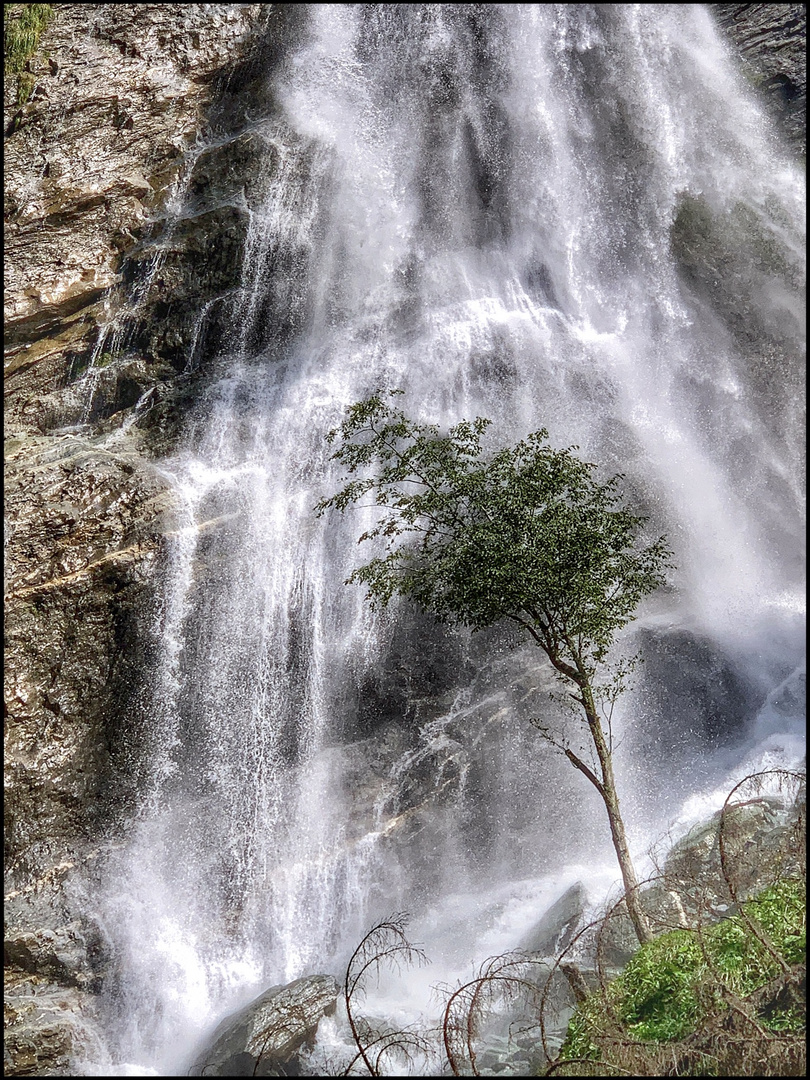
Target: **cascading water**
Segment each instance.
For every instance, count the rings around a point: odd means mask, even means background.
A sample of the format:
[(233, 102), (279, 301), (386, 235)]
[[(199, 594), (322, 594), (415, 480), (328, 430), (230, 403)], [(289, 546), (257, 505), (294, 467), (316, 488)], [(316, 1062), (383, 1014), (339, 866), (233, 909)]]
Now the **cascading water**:
[[(607, 887), (617, 876), (600, 804), (570, 767), (541, 744), (526, 718), (547, 708), (547, 674), (536, 652), (498, 631), (473, 639), (436, 628), (404, 607), (376, 617), (343, 581), (364, 554), (353, 542), (371, 518), (316, 519), (312, 506), (338, 482), (324, 437), (348, 405), (379, 386), (404, 389), (403, 407), (416, 419), (446, 424), (479, 415), (491, 417), (493, 445), (547, 426), (555, 445), (578, 444), (586, 458), (627, 475), (627, 490), (676, 548), (674, 588), (645, 607), (632, 631), (649, 664), (615, 721), (626, 734), (616, 765), (638, 853), (690, 799), (700, 799), (745, 761), (796, 756), (802, 652), (801, 272), (804, 184), (731, 65), (706, 10), (698, 5), (314, 5), (308, 12), (297, 44), (268, 76), (267, 97), (249, 110), (266, 162), (251, 208), (242, 285), (230, 302), (232, 337), (208, 365), (182, 451), (162, 463), (180, 506), (160, 617), (161, 660), (148, 675), (150, 728), (141, 807), (97, 901), (119, 972), (106, 1017), (112, 1059), (131, 1072), (183, 1070), (198, 1039), (223, 1015), (269, 985), (321, 970), (339, 972), (349, 950), (374, 919), (401, 908), (414, 911), (429, 952), (452, 974), (506, 947), (576, 878)], [(191, 363), (206, 356), (204, 312)]]

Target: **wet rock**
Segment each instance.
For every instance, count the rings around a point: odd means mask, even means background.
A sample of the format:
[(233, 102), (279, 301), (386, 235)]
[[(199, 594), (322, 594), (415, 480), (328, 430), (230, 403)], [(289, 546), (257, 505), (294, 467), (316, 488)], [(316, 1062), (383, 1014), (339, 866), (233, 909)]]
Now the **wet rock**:
[[(801, 872), (799, 853), (793, 841), (800, 837), (804, 822), (804, 806), (785, 807), (778, 799), (761, 796), (743, 804), (729, 806), (723, 822), (726, 872), (730, 887), (738, 900), (745, 900), (780, 877), (791, 876)], [(707, 822), (696, 827), (671, 849), (664, 864), (664, 883), (679, 893), (686, 908), (697, 912), (698, 906), (710, 902), (722, 905), (732, 899), (721, 868), (720, 837), (721, 814), (717, 813)]]
[[(4, 78), (5, 186), (6, 655), (5, 756), (7, 1045), (6, 1070), (13, 1075), (68, 1074), (74, 1054), (93, 1024), (95, 996), (106, 974), (104, 944), (82, 915), (88, 904), (74, 886), (127, 811), (138, 784), (143, 728), (139, 709), (140, 673), (150, 654), (154, 589), (161, 576), (164, 535), (173, 528), (172, 502), (165, 478), (149, 463), (173, 438), (190, 391), (175, 362), (185, 348), (195, 300), (186, 283), (213, 251), (226, 261), (234, 217), (209, 218), (205, 228), (187, 228), (181, 238), (188, 252), (177, 282), (163, 282), (152, 349), (137, 349), (123, 332), (99, 342), (99, 329), (130, 310), (133, 281), (125, 274), (128, 256), (136, 275), (143, 245), (186, 164), (187, 151), (231, 80), (245, 88), (251, 78), (267, 77), (250, 59), (267, 5), (58, 5), (23, 76), (33, 84), (22, 105), (16, 75)], [(208, 288), (224, 288), (227, 277), (213, 275)], [(171, 289), (180, 295), (172, 316)]]
[(544, 957), (555, 957), (567, 947), (583, 917), (586, 904), (586, 893), (583, 884), (578, 881), (566, 891), (549, 909), (521, 942), (519, 947), (521, 951)]
[(791, 141), (802, 154), (805, 150), (806, 142), (806, 4), (711, 4), (712, 9), (718, 24), (730, 40), (743, 62), (752, 81), (760, 87), (764, 98)]
[[(137, 623), (143, 623), (150, 579), (164, 532), (171, 524), (171, 502), (164, 479), (138, 455), (136, 445), (115, 451), (94, 441), (70, 437), (8, 440), (6, 448), (6, 771), (7, 869), (39, 873), (45, 868), (37, 853), (85, 836), (98, 812), (100, 790), (109, 780), (112, 747), (111, 712), (123, 696), (122, 680), (138, 652)], [(134, 631), (126, 656), (120, 645), (126, 630)]]
[(260, 131), (239, 132), (233, 137), (202, 152), (196, 160), (189, 181), (189, 195), (203, 205), (210, 205), (244, 202), (252, 208), (277, 172), (279, 152), (271, 136)]
[[(133, 743), (129, 726), (137, 719), (130, 700), (136, 669), (147, 649), (151, 583), (163, 536), (172, 519), (166, 484), (137, 451), (136, 439), (116, 451), (94, 439), (39, 437), (6, 440), (6, 683), (5, 714), (6, 965), (35, 979), (37, 1001), (22, 1008), (16, 997), (21, 982), (7, 987), (7, 1001), (23, 1017), (12, 1041), (10, 1070), (30, 1075), (57, 1074), (74, 1043), (74, 1021), (50, 1021), (37, 1004), (50, 985), (73, 989), (68, 1012), (89, 1008), (103, 976), (93, 956), (97, 943), (64, 890), (74, 867), (90, 856), (95, 838), (126, 804), (137, 778), (137, 738)], [(41, 1036), (41, 1065), (31, 1061), (29, 1050)]]
[[(793, 416), (795, 402), (804, 396), (806, 333), (802, 314), (805, 301), (805, 273), (802, 238), (781, 248), (773, 242), (778, 217), (757, 213), (742, 200), (732, 203), (710, 198), (703, 194), (684, 192), (679, 200), (670, 230), (670, 244), (682, 285), (684, 297), (695, 319), (714, 321), (730, 336), (744, 361), (738, 369), (743, 394), (758, 402), (768, 415)], [(680, 391), (702, 417), (710, 418), (714, 439), (722, 441), (727, 431), (730, 475), (743, 487), (756, 467), (751, 442), (731, 433), (727, 401), (719, 381), (707, 379), (699, 370), (683, 370), (677, 375)], [(689, 688), (698, 706), (709, 706), (709, 723), (700, 718), (708, 733), (724, 729), (733, 716), (717, 697), (717, 689), (730, 690), (727, 702), (735, 704), (746, 678), (743, 672), (735, 673), (722, 656), (711, 657), (702, 641), (684, 642), (700, 665), (714, 668), (703, 681), (706, 688), (702, 696), (697, 686)], [(796, 420), (777, 425), (774, 430), (775, 452), (798, 464), (800, 409)], [(772, 554), (787, 566), (798, 565), (796, 540), (768, 526), (770, 534), (762, 538), (772, 545)], [(779, 501), (788, 494), (787, 482), (774, 470), (768, 484), (775, 500)], [(694, 668), (691, 663), (682, 665), (682, 673)], [(739, 712), (738, 723), (746, 718)]]
[[(660, 878), (642, 891), (643, 906), (655, 933), (715, 921), (733, 913), (739, 901), (743, 901), (780, 879), (800, 873), (805, 818), (803, 804), (788, 806), (774, 798), (762, 797), (728, 808), (724, 828), (726, 867), (731, 890), (726, 883), (721, 866), (719, 836), (721, 817), (719, 812), (709, 820), (696, 826), (672, 847), (666, 858)], [(638, 943), (622, 903), (601, 930), (599, 945), (601, 962), (609, 972), (619, 971), (638, 949)]]
[(267, 990), (246, 1007), (222, 1022), (215, 1032), (210, 1047), (199, 1055), (189, 1075), (224, 1076), (274, 1076), (299, 1075), (297, 1052), (306, 1044), (313, 1044), (321, 1017), (334, 1013), (339, 987), (331, 976), (316, 975), (302, 978), (284, 986), (277, 986)]
[[(676, 629), (656, 634), (645, 632), (642, 636), (645, 659), (645, 685), (657, 715), (690, 716), (690, 727), (705, 740), (728, 740), (738, 737), (740, 725), (750, 719), (747, 710), (751, 710), (752, 689), (719, 648), (707, 638), (685, 630)], [(670, 733), (653, 730), (646, 735), (652, 741), (644, 749), (651, 753), (666, 754), (668, 759), (676, 754), (676, 748), (664, 743)], [(666, 696), (661, 689), (665, 684), (667, 688)]]
[[(5, 252), (6, 345), (13, 350), (56, 334), (80, 311), (85, 312), (83, 340), (89, 343), (104, 312), (90, 310), (120, 278), (121, 255), (137, 243), (148, 217), (163, 203), (184, 162), (184, 153), (217, 92), (217, 74), (235, 58), (262, 16), (262, 5), (229, 5), (210, 7), (123, 4), (58, 7), (27, 67), (42, 90), (42, 99), (18, 108), (16, 77), (5, 79), (5, 218), (7, 225)], [(23, 405), (38, 393), (53, 391), (55, 373), (65, 376), (70, 358), (63, 353), (63, 363), (17, 365), (6, 391), (7, 417), (30, 426)]]
[(92, 999), (78, 990), (56, 986), (35, 977), (20, 977), (7, 972), (4, 980), (6, 996), (4, 1010), (4, 1075), (9, 1076), (29, 1076), (33, 1075), (64, 1076), (76, 1075), (71, 1064), (77, 1059), (91, 1057), (98, 1044), (92, 1027), (93, 1013)]
[(72, 923), (52, 929), (43, 927), (33, 932), (6, 927), (4, 943), (4, 966), (34, 975), (39, 975), (63, 986), (76, 986), (93, 991), (98, 989), (99, 980), (89, 961), (89, 954), (98, 946), (88, 941), (85, 930), (76, 919)]
[(191, 366), (199, 366), (199, 356), (194, 349), (203, 322), (208, 352), (213, 353), (224, 336), (224, 329), (216, 326), (231, 315), (227, 297), (241, 279), (244, 247), (249, 221), (246, 204), (222, 204), (185, 217), (173, 223), (167, 235), (133, 255), (125, 269), (128, 285), (141, 293), (136, 311), (121, 316), (117, 333), (126, 343), (124, 362), (131, 362), (128, 354), (134, 353), (143, 363), (169, 367), (165, 375), (169, 378)]

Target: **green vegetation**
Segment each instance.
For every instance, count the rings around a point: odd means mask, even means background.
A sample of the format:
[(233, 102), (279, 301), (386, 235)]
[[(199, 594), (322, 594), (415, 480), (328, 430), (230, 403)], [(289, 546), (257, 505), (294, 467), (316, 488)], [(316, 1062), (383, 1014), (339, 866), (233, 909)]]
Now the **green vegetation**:
[(4, 4), (4, 58), (7, 73), (18, 74), (23, 70), (25, 64), (36, 52), (42, 32), (50, 21), (54, 13), (54, 4)]
[(34, 88), (36, 80), (33, 74), (23, 71), (18, 75), (17, 82), (16, 101), (17, 105), (24, 105), (29, 99)]
[(652, 936), (638, 898), (638, 883), (631, 859), (613, 773), (610, 718), (616, 697), (624, 688), (631, 662), (608, 668), (607, 658), (617, 632), (632, 620), (640, 600), (663, 584), (670, 554), (662, 537), (645, 544), (641, 536), (645, 520), (622, 507), (619, 475), (605, 481), (597, 479), (596, 466), (575, 456), (576, 447), (553, 449), (543, 428), (512, 446), (487, 454), (480, 441), (490, 422), (482, 418), (459, 423), (442, 436), (436, 426), (416, 424), (385, 401), (381, 391), (349, 408), (346, 420), (328, 436), (341, 442), (333, 458), (362, 478), (349, 480), (339, 492), (318, 504), (319, 514), (332, 507), (342, 512), (367, 498), (380, 509), (380, 520), (359, 539), (382, 538), (389, 552), (356, 569), (348, 580), (365, 585), (371, 605), (385, 605), (396, 595), (404, 596), (440, 620), (479, 629), (507, 619), (519, 625), (544, 652), (567, 691), (563, 698), (575, 701), (595, 754), (594, 770), (578, 756), (567, 739), (537, 722), (538, 730), (596, 787), (607, 811), (614, 849), (622, 872), (628, 911), (640, 943)]
[(698, 1003), (693, 984), (694, 973), (701, 968), (702, 957), (700, 948), (694, 937), (686, 931), (673, 931), (647, 944), (631, 960), (617, 981), (616, 990), (620, 1000), (619, 1013), (621, 1019), (637, 1038), (663, 1040), (682, 1037), (694, 1024), (698, 1011)]
[[(779, 964), (770, 951), (753, 935), (738, 917), (731, 917), (710, 928), (705, 935), (710, 944), (709, 955), (728, 986), (737, 994), (745, 996), (779, 973)], [(774, 949), (789, 965), (804, 962), (806, 953), (806, 905), (803, 881), (792, 879), (778, 883), (743, 905), (743, 910), (765, 934)]]
[[(691, 918), (690, 928), (667, 931), (641, 947), (611, 982), (603, 981), (604, 934), (615, 917), (623, 924), (626, 914), (614, 903), (602, 920), (583, 926), (549, 969), (545, 960), (518, 950), (491, 957), (481, 963), (472, 978), (439, 988), (447, 997), (439, 1029), (447, 1064), (453, 1076), (478, 1075), (487, 1058), (491, 1071), (525, 1069), (517, 1075), (571, 1076), (806, 1076), (805, 853), (805, 774), (779, 768), (751, 774), (736, 784), (725, 801), (720, 817), (706, 823), (721, 844), (720, 861), (698, 858), (686, 878), (661, 876), (672, 899), (681, 893), (692, 914), (681, 905), (679, 919)], [(378, 1032), (355, 1012), (365, 975), (389, 960), (422, 962), (427, 958), (404, 935), (405, 916), (398, 914), (372, 927), (355, 952), (347, 968), (344, 997), (357, 1052), (340, 1075), (350, 1075), (362, 1059), (370, 1075), (380, 1075), (378, 1052), (411, 1059), (411, 1051), (427, 1046), (412, 1030)], [(741, 880), (758, 880), (757, 892), (719, 922), (713, 913), (721, 895), (733, 900), (739, 887), (728, 874), (729, 840), (736, 839), (735, 870)], [(563, 974), (578, 1005), (569, 1022), (565, 1040), (556, 1060), (552, 1060), (567, 995), (559, 994)], [(758, 813), (757, 797), (766, 782), (779, 788), (787, 816)], [(706, 853), (703, 828), (692, 833), (693, 854)], [(668, 906), (660, 893), (654, 907), (662, 917)], [(495, 1034), (509, 1018), (509, 1037)], [(584, 968), (569, 960), (575, 947)], [(745, 823), (729, 810), (747, 810)], [(590, 989), (598, 977), (600, 990)]]
[(34, 75), (25, 70), (26, 63), (36, 52), (43, 31), (54, 15), (54, 5), (46, 4), (4, 4), (4, 60), (6, 73), (18, 76), (17, 82), (16, 101), (19, 106), (25, 104), (31, 95), (36, 81)]
[(118, 362), (123, 355), (120, 351), (103, 350), (96, 355), (92, 349), (83, 353), (73, 355), (69, 372), (69, 380), (74, 380), (82, 376), (90, 369), (96, 370), (105, 368)]
[[(743, 912), (763, 934), (766, 944), (753, 934), (740, 913), (699, 930), (677, 930), (668, 932), (642, 946), (618, 977), (608, 984), (604, 992), (592, 994), (573, 1015), (560, 1055), (560, 1060), (581, 1059), (599, 1060), (612, 1057), (607, 1051), (629, 1039), (645, 1042), (667, 1042), (681, 1040), (705, 1026), (715, 1023), (733, 1007), (729, 1002), (745, 1000), (790, 968), (805, 961), (806, 908), (804, 879), (782, 880), (743, 904)], [(775, 1006), (756, 1009), (756, 1021), (765, 1032), (802, 1032), (806, 1022), (803, 1008)]]

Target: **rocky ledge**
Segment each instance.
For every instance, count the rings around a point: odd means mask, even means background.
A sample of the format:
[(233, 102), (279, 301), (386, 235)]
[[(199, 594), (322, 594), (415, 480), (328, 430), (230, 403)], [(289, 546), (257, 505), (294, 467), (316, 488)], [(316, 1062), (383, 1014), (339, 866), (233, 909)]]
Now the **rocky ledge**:
[[(191, 143), (253, 63), (256, 43), (272, 4), (58, 4), (21, 72), (4, 76), (5, 188), (5, 330), (6, 636), (5, 759), (6, 887), (5, 938), (6, 1034), (5, 1070), (8, 1075), (70, 1075), (76, 1054), (99, 1056), (92, 1047), (96, 995), (104, 976), (104, 942), (82, 919), (76, 869), (99, 856), (137, 780), (137, 676), (150, 644), (152, 604), (166, 533), (173, 529), (172, 495), (165, 476), (153, 465), (161, 428), (131, 422), (177, 375), (161, 357), (140, 357), (114, 368), (99, 357), (98, 374), (91, 382), (82, 374), (128, 289), (118, 289), (125, 262), (162, 215)], [(19, 19), (24, 5), (6, 5), (7, 19)]]

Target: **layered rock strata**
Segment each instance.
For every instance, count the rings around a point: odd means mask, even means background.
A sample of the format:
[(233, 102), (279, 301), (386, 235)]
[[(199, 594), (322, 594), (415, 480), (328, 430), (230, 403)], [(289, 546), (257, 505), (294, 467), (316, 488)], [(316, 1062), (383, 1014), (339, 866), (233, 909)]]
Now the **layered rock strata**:
[[(138, 672), (147, 659), (152, 600), (166, 534), (173, 528), (172, 494), (154, 461), (164, 424), (135, 424), (150, 401), (170, 394), (178, 372), (163, 356), (136, 354), (114, 365), (97, 348), (129, 293), (122, 280), (126, 259), (156, 230), (191, 145), (214, 107), (228, 101), (254, 60), (256, 33), (267, 19), (270, 5), (59, 4), (21, 75), (5, 75), (4, 92), (5, 169), (6, 793), (6, 1032), (5, 1071), (11, 1075), (69, 1075), (76, 1058), (104, 1055), (94, 1043), (94, 1002), (107, 968), (103, 940), (83, 919), (78, 870), (100, 858), (137, 780)], [(171, 314), (164, 311), (163, 336), (170, 334)]]

